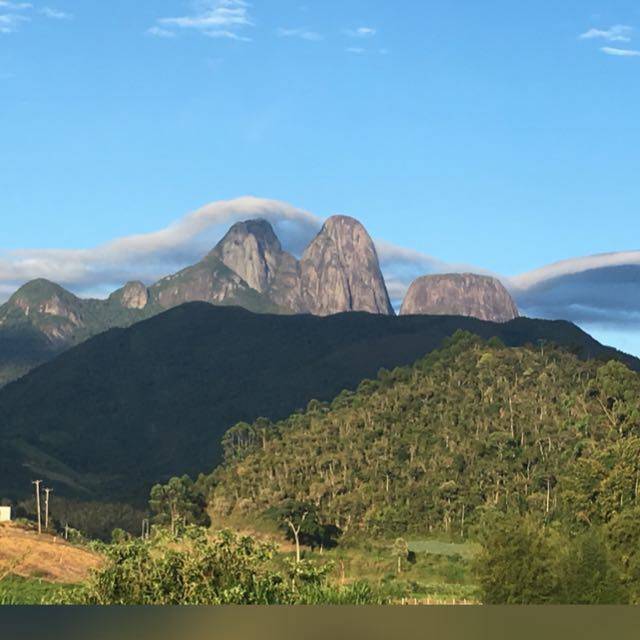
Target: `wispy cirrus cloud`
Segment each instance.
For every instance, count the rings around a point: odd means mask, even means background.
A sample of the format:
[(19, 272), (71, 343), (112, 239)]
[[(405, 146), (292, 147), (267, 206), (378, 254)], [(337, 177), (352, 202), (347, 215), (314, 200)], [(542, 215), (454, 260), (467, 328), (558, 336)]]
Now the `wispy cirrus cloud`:
[(369, 38), (374, 37), (377, 33), (377, 29), (371, 27), (364, 26), (353, 29), (345, 29), (344, 32), (347, 36), (354, 38)]
[(33, 9), (33, 5), (29, 3), (17, 2), (6, 0), (0, 0), (0, 33), (7, 34), (13, 33), (17, 31), (22, 23), (30, 21), (29, 12)]
[(626, 25), (615, 25), (607, 29), (592, 28), (580, 35), (580, 39), (603, 39), (610, 42), (630, 42), (634, 30), (633, 27)]
[(38, 11), (44, 16), (51, 19), (56, 20), (69, 20), (73, 19), (73, 15), (69, 13), (62, 11), (49, 7), (44, 7)]
[(318, 42), (323, 40), (324, 36), (317, 32), (304, 28), (279, 28), (276, 32), (279, 37), (290, 38), (296, 38), (309, 41)]
[(16, 2), (9, 0), (0, 0), (0, 9), (4, 10), (15, 11), (21, 11), (31, 9), (34, 7), (31, 3), (20, 2)]
[(24, 24), (30, 22), (37, 17), (42, 17), (57, 20), (68, 20), (74, 17), (70, 14), (47, 6), (43, 7), (39, 7), (29, 2), (17, 2), (13, 0), (0, 0), (0, 34), (8, 34), (15, 33)]
[[(353, 40), (370, 40), (377, 36), (378, 32), (376, 28), (369, 26), (359, 26), (361, 27), (344, 29), (342, 33)], [(346, 47), (345, 52), (360, 56), (366, 54), (373, 54), (386, 55), (390, 52), (385, 48), (377, 49), (373, 46), (365, 47), (363, 42)]]
[(209, 37), (248, 41), (249, 37), (241, 35), (242, 30), (255, 25), (250, 14), (251, 5), (244, 0), (196, 0), (190, 3), (191, 11), (181, 16), (158, 18), (155, 25), (147, 30), (147, 34), (163, 38), (170, 37), (167, 33), (175, 34), (175, 30), (193, 30)]
[[(619, 24), (606, 29), (592, 28), (583, 33), (579, 37), (583, 40), (603, 40), (612, 44), (619, 43), (631, 43), (634, 32), (633, 26)], [(607, 45), (599, 48), (600, 52), (610, 56), (621, 58), (631, 58), (640, 57), (640, 50), (635, 48), (628, 47), (612, 46)]]
[(13, 33), (18, 30), (21, 23), (30, 20), (23, 16), (7, 14), (0, 14), (0, 33), (4, 34), (8, 34)]
[(172, 31), (157, 26), (153, 26), (146, 30), (147, 35), (148, 35), (160, 38), (175, 38), (176, 34)]
[(227, 39), (246, 42), (251, 42), (252, 38), (245, 36), (243, 36), (233, 31), (225, 30), (213, 30), (211, 31), (205, 31), (204, 34), (208, 37), (216, 39)]
[(610, 47), (602, 47), (601, 50), (604, 53), (611, 56), (622, 57), (640, 57), (640, 50), (630, 49), (625, 49)]

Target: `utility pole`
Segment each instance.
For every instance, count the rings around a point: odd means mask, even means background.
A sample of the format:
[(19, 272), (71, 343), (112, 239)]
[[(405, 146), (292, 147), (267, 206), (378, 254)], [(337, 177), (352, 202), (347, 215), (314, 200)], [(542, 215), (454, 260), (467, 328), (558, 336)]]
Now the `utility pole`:
[(38, 534), (40, 535), (42, 532), (41, 516), (40, 497), (40, 486), (43, 480), (36, 480), (31, 483), (35, 485), (36, 498), (36, 502), (38, 523)]
[(45, 493), (45, 531), (48, 531), (49, 527), (49, 495), (54, 490), (50, 488), (46, 488), (44, 489)]

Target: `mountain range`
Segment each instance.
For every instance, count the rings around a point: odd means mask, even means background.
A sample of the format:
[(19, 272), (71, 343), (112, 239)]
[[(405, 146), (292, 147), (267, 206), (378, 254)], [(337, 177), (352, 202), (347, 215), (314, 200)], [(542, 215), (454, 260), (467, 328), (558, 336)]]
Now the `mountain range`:
[(354, 312), (322, 317), (305, 314), (256, 314), (240, 308), (190, 302), (123, 329), (112, 329), (89, 339), (0, 390), (0, 497), (23, 497), (31, 492), (31, 480), (37, 476), (56, 486), (56, 496), (143, 503), (151, 485), (173, 475), (211, 470), (220, 460), (222, 434), (239, 421), (252, 422), (262, 416), (274, 421), (305, 407), (312, 399), (329, 400), (345, 389), (355, 389), (364, 378), (375, 376), (380, 369), (408, 365), (440, 346), (444, 339), (460, 329), (486, 338), (497, 337), (510, 346), (530, 344), (543, 351), (546, 343), (558, 344), (584, 358), (617, 359), (640, 371), (639, 360), (603, 346), (571, 323), (519, 318), (502, 324), (457, 316), (398, 316)]
[[(284, 250), (270, 223), (261, 219), (235, 223), (218, 244), (199, 262), (148, 286), (140, 282), (130, 282), (104, 300), (79, 298), (59, 285), (44, 279), (29, 282), (14, 293), (0, 309), (0, 386), (23, 375), (34, 367), (92, 336), (114, 327), (125, 327), (187, 302), (201, 301), (223, 306), (238, 306), (257, 313), (330, 315), (343, 312), (362, 311), (374, 314), (394, 315), (374, 244), (361, 222), (346, 216), (335, 216), (328, 219), (298, 259)], [(506, 321), (518, 316), (517, 308), (502, 285), (492, 277), (445, 275), (437, 278), (420, 278), (411, 289), (402, 311), (411, 314), (436, 314), (466, 315), (492, 321)]]

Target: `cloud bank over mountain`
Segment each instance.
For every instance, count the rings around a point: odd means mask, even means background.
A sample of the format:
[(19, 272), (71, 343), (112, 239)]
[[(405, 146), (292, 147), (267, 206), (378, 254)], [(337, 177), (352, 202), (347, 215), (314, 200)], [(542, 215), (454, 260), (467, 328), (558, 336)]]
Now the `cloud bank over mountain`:
[[(138, 280), (149, 283), (200, 260), (236, 221), (262, 217), (272, 224), (285, 249), (298, 257), (320, 229), (324, 219), (283, 202), (252, 197), (242, 197), (234, 200), (215, 202), (185, 216), (169, 226), (156, 232), (124, 237), (91, 249), (28, 249), (0, 252), (0, 301), (6, 299), (24, 282), (40, 277), (48, 278), (83, 296), (103, 297), (127, 281)], [(628, 251), (565, 260), (515, 277), (501, 276), (472, 265), (447, 263), (434, 257), (378, 239), (376, 248), (392, 302), (397, 308), (412, 281), (421, 275), (452, 272), (472, 272), (499, 277), (515, 298), (522, 313), (534, 317), (570, 320), (589, 330), (612, 336), (621, 335), (620, 344), (640, 344), (640, 251)]]

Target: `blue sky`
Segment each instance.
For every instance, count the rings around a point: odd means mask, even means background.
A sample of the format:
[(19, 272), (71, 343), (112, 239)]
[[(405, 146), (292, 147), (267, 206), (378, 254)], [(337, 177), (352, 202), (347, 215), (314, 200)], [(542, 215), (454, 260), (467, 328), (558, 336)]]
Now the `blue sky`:
[(510, 277), (568, 257), (640, 248), (638, 157), (640, 146), (640, 5), (635, 1), (610, 0), (464, 1), (316, 0), (191, 1), (0, 0), (0, 249), (91, 247), (121, 236), (154, 231), (208, 202), (250, 195), (286, 201), (323, 218), (338, 211), (361, 219), (373, 236), (455, 263), (467, 262)]

